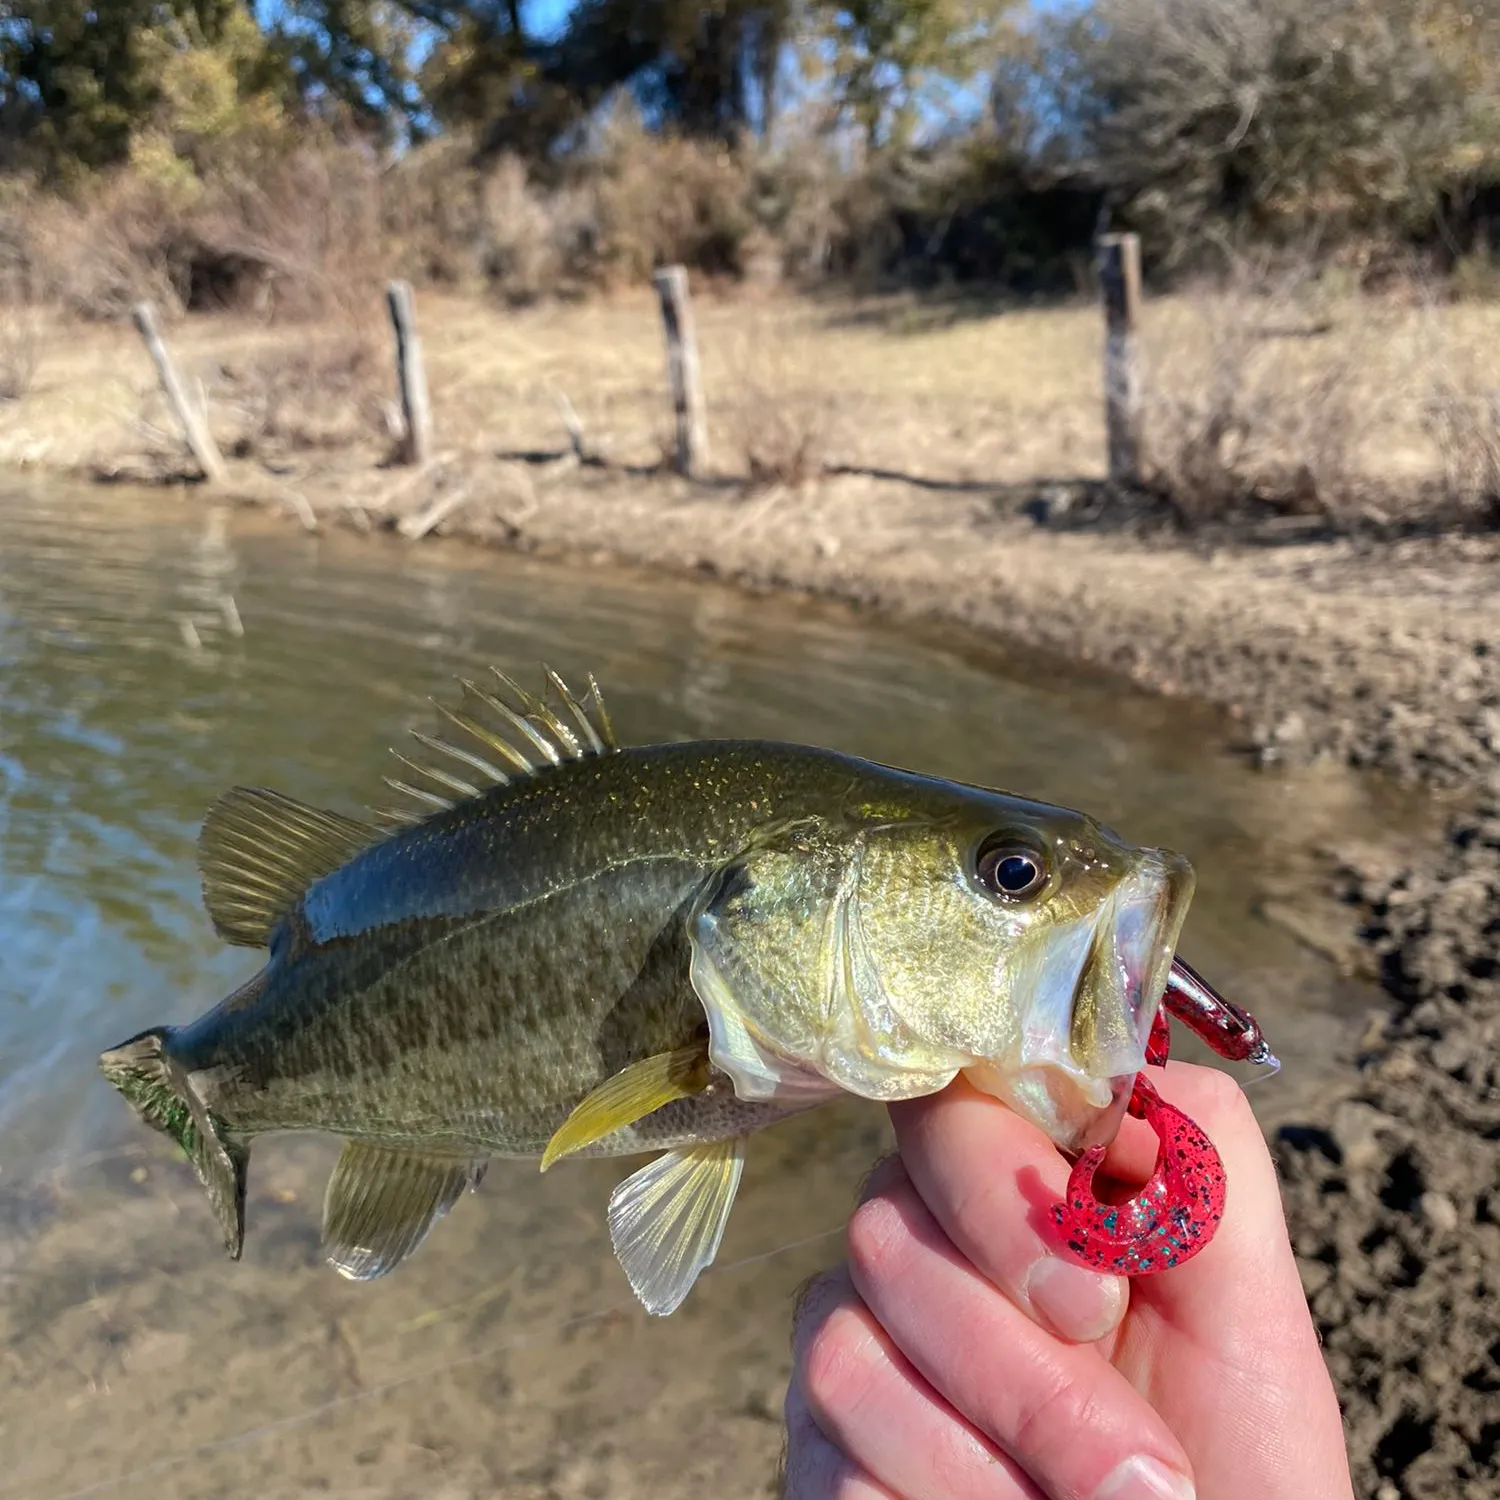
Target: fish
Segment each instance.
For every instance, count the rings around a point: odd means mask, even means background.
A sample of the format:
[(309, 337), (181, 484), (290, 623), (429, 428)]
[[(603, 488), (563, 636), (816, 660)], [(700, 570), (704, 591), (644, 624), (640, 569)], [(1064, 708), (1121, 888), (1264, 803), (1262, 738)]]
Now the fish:
[(265, 953), (260, 970), (194, 1021), (150, 1027), (100, 1055), (101, 1072), (143, 1121), (179, 1146), (205, 1190), (230, 1259), (242, 1256), (248, 1159), (257, 1138), (289, 1131), (331, 1133), (343, 1142), (323, 1200), (322, 1255), (345, 1278), (374, 1281), (404, 1263), (496, 1158), (536, 1159), (543, 1172), (570, 1158), (650, 1156), (608, 1198), (611, 1245), (633, 1292), (650, 1314), (670, 1315), (716, 1256), (755, 1132), (846, 1094), (884, 1103), (938, 1093), (961, 1075), (1035, 1125), (1070, 1156), (1098, 1152), (1117, 1132), (1146, 1059), (1196, 878), (1186, 857), (1131, 842), (1087, 814), (810, 745), (744, 738), (620, 745), (596, 679), (580, 697), (549, 667), (540, 697), (493, 668), (494, 684), (462, 680), (461, 694), (386, 781), (403, 804), (357, 819), (263, 787), (233, 787), (207, 811), (198, 844), (204, 906), (221, 939)]

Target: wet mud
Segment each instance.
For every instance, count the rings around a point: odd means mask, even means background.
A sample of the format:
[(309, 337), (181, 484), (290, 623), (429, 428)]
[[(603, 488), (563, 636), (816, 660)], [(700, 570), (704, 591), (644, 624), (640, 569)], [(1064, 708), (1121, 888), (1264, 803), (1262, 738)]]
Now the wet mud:
[(1349, 897), (1363, 913), (1363, 936), (1394, 1002), (1390, 1014), (1375, 1017), (1360, 1044), (1357, 1076), (1315, 1115), (1280, 1130), (1277, 1145), (1289, 1218), (1307, 1292), (1345, 1412), (1358, 1495), (1376, 1500), (1491, 1500), (1500, 1495), (1500, 780), (1492, 780), (1471, 810), (1456, 816), (1440, 857), (1411, 868), (1393, 868), (1379, 856), (1352, 851), (1347, 858)]

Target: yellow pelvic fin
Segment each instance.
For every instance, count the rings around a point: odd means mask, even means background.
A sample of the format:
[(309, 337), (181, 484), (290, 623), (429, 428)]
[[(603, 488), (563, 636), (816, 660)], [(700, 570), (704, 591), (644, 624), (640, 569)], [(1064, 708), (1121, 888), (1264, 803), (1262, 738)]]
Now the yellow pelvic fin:
[(688, 1047), (650, 1056), (626, 1067), (586, 1096), (575, 1108), (551, 1138), (542, 1157), (540, 1169), (545, 1172), (556, 1160), (602, 1139), (648, 1115), (670, 1102), (699, 1094), (708, 1086), (710, 1067), (705, 1043), (696, 1043)]

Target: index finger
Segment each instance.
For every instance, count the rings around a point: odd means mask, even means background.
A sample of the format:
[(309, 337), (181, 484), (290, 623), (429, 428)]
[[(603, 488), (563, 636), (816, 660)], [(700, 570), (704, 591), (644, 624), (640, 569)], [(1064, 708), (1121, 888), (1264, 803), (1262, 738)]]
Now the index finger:
[(902, 1161), (916, 1189), (952, 1243), (985, 1279), (1048, 1330), (1071, 1342), (1093, 1342), (1111, 1333), (1123, 1315), (1128, 1301), (1124, 1279), (1087, 1268), (1069, 1257), (1050, 1219), (1050, 1205), (1062, 1198), (1068, 1175), (1067, 1164), (1043, 1134), (1007, 1108), (959, 1078), (939, 1095), (889, 1106)]

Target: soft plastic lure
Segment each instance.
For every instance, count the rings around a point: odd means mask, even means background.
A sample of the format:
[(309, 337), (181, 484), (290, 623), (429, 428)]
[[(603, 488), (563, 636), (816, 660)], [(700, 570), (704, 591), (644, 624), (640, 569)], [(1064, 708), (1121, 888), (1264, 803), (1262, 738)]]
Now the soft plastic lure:
[[(1152, 1176), (1136, 1195), (1121, 1203), (1104, 1202), (1093, 1193), (1094, 1177), (1107, 1152), (1101, 1145), (1083, 1152), (1071, 1172), (1064, 1201), (1053, 1206), (1053, 1217), (1072, 1253), (1090, 1267), (1120, 1276), (1150, 1275), (1183, 1264), (1208, 1245), (1222, 1219), (1226, 1198), (1226, 1176), (1221, 1158), (1202, 1128), (1160, 1097), (1144, 1071), (1137, 1076), (1128, 1108), (1132, 1116), (1145, 1120), (1159, 1140), (1158, 1157)], [(1160, 1010), (1153, 1024), (1145, 1055), (1149, 1066), (1165, 1066), (1170, 1052), (1170, 1017), (1176, 1017), (1220, 1056), (1276, 1069), (1279, 1065), (1252, 1016), (1220, 996), (1181, 959), (1174, 959)]]

